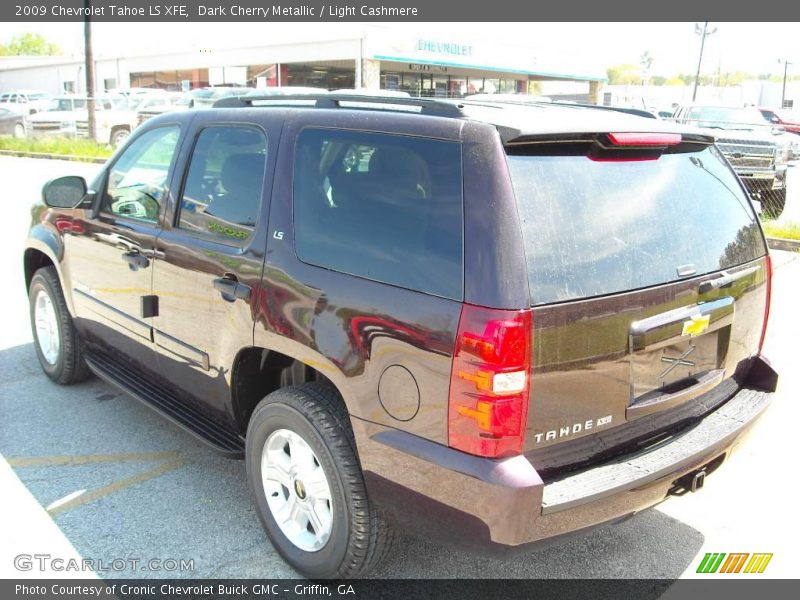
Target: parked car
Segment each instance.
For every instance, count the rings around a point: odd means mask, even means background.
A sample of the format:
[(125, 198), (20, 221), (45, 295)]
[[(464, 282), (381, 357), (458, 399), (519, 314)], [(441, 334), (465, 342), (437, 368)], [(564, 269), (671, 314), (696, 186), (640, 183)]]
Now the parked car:
[(800, 156), (800, 141), (780, 128), (767, 124), (758, 109), (752, 107), (736, 108), (699, 105), (679, 106), (673, 117), (678, 123), (691, 124), (707, 130), (715, 136), (719, 147), (750, 192), (762, 202), (767, 213), (777, 217), (786, 205), (786, 175), (787, 163), (796, 155)]
[(143, 99), (139, 104), (136, 111), (136, 118), (137, 126), (149, 119), (158, 115), (177, 110), (187, 110), (193, 106), (193, 100), (190, 94), (179, 92), (171, 92), (161, 96)]
[(468, 95), (467, 98), (472, 101), (502, 102), (527, 104), (532, 103), (553, 102), (551, 97), (523, 94), (499, 93), (479, 93)]
[(780, 109), (759, 108), (759, 110), (767, 122), (782, 127), (788, 132), (796, 134), (800, 134), (800, 111), (795, 111)]
[(212, 106), (217, 101), (223, 98), (244, 95), (252, 92), (254, 88), (244, 87), (207, 87), (190, 91), (193, 100), (192, 105), (193, 108), (207, 108)]
[(24, 118), (21, 114), (12, 111), (6, 108), (0, 108), (0, 135), (12, 135), (16, 138), (25, 138), (26, 132)]
[[(410, 97), (409, 92), (398, 90), (389, 90), (385, 89), (377, 90), (371, 90), (351, 88), (343, 88), (332, 91), (332, 93), (339, 95), (368, 95), (386, 97), (397, 97), (406, 98)], [(312, 91), (309, 93), (318, 93), (321, 91), (316, 89), (316, 92)], [(313, 91), (315, 88), (306, 88)]]
[(226, 455), (243, 459), (257, 513), (276, 551), (299, 572), (314, 579), (365, 575), (388, 551), (396, 527), (497, 554), (636, 514), (674, 494), (697, 490), (723, 464), (770, 403), (778, 377), (762, 354), (771, 297), (771, 260), (752, 202), (710, 135), (694, 128), (578, 105), (513, 106), (479, 101), (388, 98), (324, 94), (305, 106), (286, 106), (286, 99), (226, 98), (209, 111), (166, 113), (144, 122), (89, 186), (80, 176), (49, 181), (34, 215), (23, 260), (36, 353), (45, 375), (65, 385), (95, 373)]
[(33, 114), (46, 109), (52, 96), (44, 92), (32, 90), (8, 91), (0, 94), (0, 108), (4, 108), (25, 116)]
[(323, 94), (327, 93), (327, 89), (318, 88), (303, 86), (283, 86), (279, 87), (251, 88), (246, 95), (251, 96), (271, 96), (288, 95), (311, 94)]
[[(56, 135), (70, 137), (89, 137), (87, 100), (86, 96), (67, 95), (53, 98), (46, 110), (31, 116), (28, 121), (29, 135), (36, 136)], [(96, 142), (107, 143), (114, 147), (121, 145), (127, 138), (135, 126), (136, 118), (135, 113), (127, 108), (127, 100), (119, 96), (101, 95), (96, 98)]]

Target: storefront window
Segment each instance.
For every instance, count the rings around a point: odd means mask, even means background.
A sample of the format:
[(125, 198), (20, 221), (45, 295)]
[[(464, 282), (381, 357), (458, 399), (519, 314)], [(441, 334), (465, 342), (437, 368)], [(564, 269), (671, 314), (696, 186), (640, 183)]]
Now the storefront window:
[(208, 69), (186, 69), (182, 70), (177, 70), (150, 72), (139, 72), (131, 73), (130, 78), (130, 87), (157, 88), (172, 91), (184, 91), (208, 86), (209, 82)]
[(303, 64), (287, 64), (287, 80), (282, 85), (323, 88), (328, 90), (332, 90), (355, 87), (355, 68), (349, 69), (336, 67), (318, 66)]

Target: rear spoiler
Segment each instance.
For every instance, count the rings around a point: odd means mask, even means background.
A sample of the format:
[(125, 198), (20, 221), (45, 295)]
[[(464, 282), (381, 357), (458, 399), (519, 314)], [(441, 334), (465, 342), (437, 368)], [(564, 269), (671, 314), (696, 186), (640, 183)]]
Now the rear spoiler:
[[(533, 134), (520, 134), (519, 130), (498, 126), (498, 130), (504, 145), (508, 147), (540, 144), (585, 143), (589, 144), (594, 143), (599, 139), (609, 135), (608, 131), (557, 134), (549, 133), (541, 135)], [(689, 143), (707, 145), (712, 145), (715, 141), (715, 137), (696, 130), (683, 130), (679, 129), (649, 132), (644, 126), (640, 132), (624, 132), (625, 134), (660, 135), (679, 135), (682, 143)]]

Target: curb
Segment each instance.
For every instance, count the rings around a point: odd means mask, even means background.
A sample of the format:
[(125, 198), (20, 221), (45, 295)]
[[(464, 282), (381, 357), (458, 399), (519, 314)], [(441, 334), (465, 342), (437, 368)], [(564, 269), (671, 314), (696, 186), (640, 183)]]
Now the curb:
[(7, 150), (0, 150), (0, 156), (7, 156), (44, 159), (62, 160), (78, 162), (83, 162), (99, 164), (104, 164), (107, 160), (107, 158), (92, 157), (76, 155), (65, 155), (49, 153), (25, 151)]
[(800, 250), (800, 241), (782, 238), (767, 237), (768, 245), (770, 249), (789, 251), (791, 252)]

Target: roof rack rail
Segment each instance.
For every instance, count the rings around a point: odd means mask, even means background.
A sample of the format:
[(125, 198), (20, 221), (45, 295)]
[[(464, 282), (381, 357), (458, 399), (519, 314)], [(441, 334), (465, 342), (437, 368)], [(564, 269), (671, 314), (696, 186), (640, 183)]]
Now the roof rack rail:
[(254, 101), (260, 104), (275, 106), (311, 106), (307, 105), (297, 105), (298, 101), (313, 101), (314, 108), (352, 108), (389, 111), (394, 110), (403, 111), (397, 107), (416, 107), (420, 108), (419, 114), (455, 118), (463, 118), (465, 115), (455, 103), (447, 102), (424, 98), (414, 98), (343, 94), (298, 94), (276, 95), (266, 94), (262, 96), (253, 94), (245, 96), (233, 96), (220, 99), (213, 104), (213, 108), (241, 108), (254, 106)]

